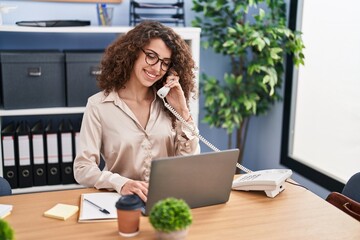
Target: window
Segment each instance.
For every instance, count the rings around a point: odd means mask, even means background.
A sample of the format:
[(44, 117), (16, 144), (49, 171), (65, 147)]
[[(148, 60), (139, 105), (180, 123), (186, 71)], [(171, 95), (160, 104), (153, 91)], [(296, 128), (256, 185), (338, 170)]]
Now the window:
[(284, 113), (281, 158), (281, 163), (331, 191), (341, 191), (348, 179), (356, 172), (360, 171), (360, 30), (360, 16), (357, 12), (360, 7), (360, 1), (354, 0), (329, 1), (325, 0), (299, 0), (290, 2), (290, 28), (300, 30), (303, 34), (303, 39), (305, 46), (305, 65), (294, 69), (290, 59), (287, 64), (287, 68), (284, 101)]

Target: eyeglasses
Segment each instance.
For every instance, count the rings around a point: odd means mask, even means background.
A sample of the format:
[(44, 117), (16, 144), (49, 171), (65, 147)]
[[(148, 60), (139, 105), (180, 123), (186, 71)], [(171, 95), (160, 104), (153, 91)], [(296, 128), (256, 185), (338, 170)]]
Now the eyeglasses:
[(145, 60), (147, 64), (151, 66), (156, 65), (159, 61), (161, 62), (160, 66), (163, 71), (167, 71), (170, 68), (171, 64), (171, 60), (168, 58), (160, 59), (157, 53), (151, 50), (150, 49), (147, 53), (144, 49), (141, 48), (145, 55)]

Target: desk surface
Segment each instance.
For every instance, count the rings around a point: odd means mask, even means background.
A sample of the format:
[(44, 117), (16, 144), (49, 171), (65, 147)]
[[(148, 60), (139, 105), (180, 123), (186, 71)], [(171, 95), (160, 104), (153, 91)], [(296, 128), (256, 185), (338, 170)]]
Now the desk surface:
[[(360, 223), (342, 212), (311, 192), (303, 188), (287, 184), (285, 191), (274, 198), (267, 198), (263, 192), (242, 192), (232, 191), (229, 202), (223, 204), (200, 208), (192, 209), (193, 223), (189, 230), (188, 239), (277, 239), (337, 239), (360, 239)], [(16, 240), (29, 239), (96, 239), (106, 240), (123, 239), (118, 235), (116, 222), (77, 223), (77, 214), (65, 221), (43, 217), (42, 213), (58, 203), (79, 205), (80, 194), (86, 192), (96, 192), (96, 189), (79, 189), (73, 190), (15, 195), (0, 198), (0, 203), (14, 205), (13, 211), (5, 220), (9, 222), (15, 231)], [(130, 239), (155, 239), (155, 233), (147, 217), (141, 217), (140, 234)]]

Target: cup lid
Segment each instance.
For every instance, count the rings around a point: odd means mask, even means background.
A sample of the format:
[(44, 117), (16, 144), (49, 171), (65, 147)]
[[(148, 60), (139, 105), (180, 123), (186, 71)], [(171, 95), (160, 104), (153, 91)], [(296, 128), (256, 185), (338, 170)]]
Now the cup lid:
[(133, 210), (142, 208), (144, 205), (143, 201), (141, 199), (138, 195), (134, 194), (130, 194), (132, 195), (124, 195), (119, 198), (115, 205), (117, 209), (126, 210)]

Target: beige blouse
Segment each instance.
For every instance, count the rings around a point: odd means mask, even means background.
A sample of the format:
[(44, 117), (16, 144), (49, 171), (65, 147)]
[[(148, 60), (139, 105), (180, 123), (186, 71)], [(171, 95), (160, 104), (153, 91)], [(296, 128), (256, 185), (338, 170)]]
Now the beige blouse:
[[(100, 189), (105, 188), (119, 192), (127, 180), (131, 179), (136, 180), (149, 181), (151, 161), (156, 158), (179, 155), (195, 154), (200, 153), (199, 139), (178, 120), (175, 129), (172, 128), (171, 120), (167, 114), (163, 109), (163, 104), (162, 100), (158, 98), (154, 91), (155, 98), (151, 105), (149, 120), (145, 129), (141, 126), (132, 112), (126, 104), (118, 95), (116, 92), (112, 92), (106, 97), (102, 91), (89, 98), (83, 117), (79, 141), (77, 148), (77, 155), (74, 161), (74, 175), (77, 182), (85, 186)], [(100, 159), (100, 153), (105, 161), (105, 168), (101, 171), (98, 166)], [(188, 123), (192, 125), (198, 130), (192, 121)]]

